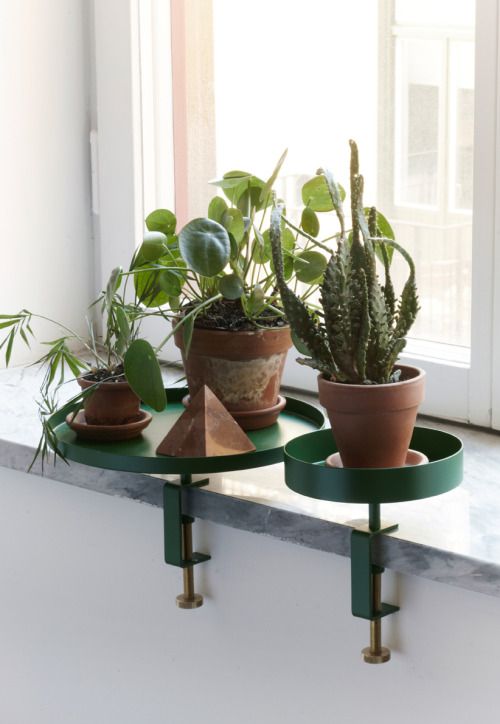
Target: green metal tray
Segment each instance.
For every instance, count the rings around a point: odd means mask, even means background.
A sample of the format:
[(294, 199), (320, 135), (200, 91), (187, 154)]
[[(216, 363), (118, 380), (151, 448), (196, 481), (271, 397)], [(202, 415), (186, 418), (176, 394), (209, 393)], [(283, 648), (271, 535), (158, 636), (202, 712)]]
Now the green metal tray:
[(292, 397), (287, 397), (287, 405), (276, 423), (267, 428), (246, 433), (258, 449), (249, 453), (211, 457), (179, 458), (156, 455), (156, 448), (184, 410), (181, 400), (189, 391), (185, 388), (167, 388), (168, 405), (161, 414), (144, 405), (144, 408), (153, 414), (153, 420), (139, 438), (120, 442), (93, 442), (80, 440), (65, 422), (65, 413), (56, 413), (49, 420), (58, 440), (58, 448), (69, 460), (97, 467), (132, 472), (160, 474), (164, 473), (189, 474), (221, 472), (259, 467), (281, 462), (283, 458), (283, 447), (288, 441), (306, 432), (316, 431), (325, 425), (325, 417), (317, 407)]
[(340, 502), (377, 504), (415, 500), (439, 495), (456, 487), (461, 483), (463, 474), (463, 443), (453, 435), (436, 429), (416, 427), (409, 447), (424, 453), (430, 459), (428, 464), (398, 468), (330, 468), (325, 466), (324, 461), (328, 456), (338, 450), (330, 428), (299, 436), (285, 445), (285, 480), (288, 487), (298, 493), (312, 498)]

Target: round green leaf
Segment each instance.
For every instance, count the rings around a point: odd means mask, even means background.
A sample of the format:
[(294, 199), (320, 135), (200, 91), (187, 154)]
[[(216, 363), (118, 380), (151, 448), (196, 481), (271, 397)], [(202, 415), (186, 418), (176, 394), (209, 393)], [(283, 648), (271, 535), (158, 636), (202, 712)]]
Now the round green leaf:
[(240, 209), (230, 208), (225, 213), (221, 222), (226, 229), (234, 238), (238, 244), (242, 241), (245, 230), (245, 223)]
[[(270, 258), (270, 243), (266, 248), (265, 241), (265, 237), (256, 228), (255, 232), (256, 236), (253, 242), (252, 253), (252, 261), (257, 264), (264, 264), (268, 262)], [(270, 232), (267, 232), (268, 237)]]
[(206, 218), (198, 218), (188, 223), (179, 234), (179, 248), (183, 258), (192, 270), (206, 277), (213, 277), (222, 271), (230, 259), (230, 241), (227, 230), (217, 222)]
[(222, 224), (224, 215), (228, 209), (228, 207), (224, 199), (219, 196), (215, 196), (211, 201), (208, 208), (208, 217), (213, 220)]
[(134, 285), (137, 298), (139, 302), (147, 307), (158, 307), (168, 303), (169, 294), (161, 288), (159, 281), (160, 274), (162, 274), (164, 270), (151, 270), (151, 266), (145, 265), (145, 271), (140, 271), (134, 275)]
[(251, 176), (241, 181), (239, 185), (225, 191), (226, 195), (233, 204), (237, 206), (243, 215), (249, 215), (252, 208), (259, 211), (268, 206), (273, 202), (270, 193), (261, 198), (266, 186), (264, 181), (255, 176)]
[(170, 297), (178, 297), (181, 293), (183, 282), (182, 278), (174, 271), (166, 269), (159, 272), (157, 281), (158, 287)]
[(318, 218), (315, 212), (307, 205), (303, 210), (301, 218), (301, 226), (304, 231), (311, 236), (316, 238), (319, 232), (320, 227)]
[(326, 268), (327, 264), (326, 258), (320, 253), (316, 251), (304, 251), (295, 257), (294, 262), (294, 269), (297, 279), (302, 282), (309, 283), (316, 281), (322, 276)]
[(252, 175), (243, 171), (236, 170), (225, 173), (222, 179), (211, 181), (212, 184), (221, 188), (232, 203), (232, 190), (239, 186), (244, 180), (249, 179)]
[[(313, 211), (318, 212), (327, 212), (333, 210), (334, 206), (332, 200), (325, 177), (321, 174), (314, 177), (305, 183), (302, 189), (302, 197), (303, 203)], [(341, 199), (345, 200), (345, 191), (342, 186), (338, 183)]]
[(176, 225), (176, 217), (172, 212), (166, 209), (157, 209), (149, 214), (146, 218), (146, 225), (149, 231), (159, 231), (168, 236), (175, 233)]
[(167, 243), (167, 236), (161, 232), (156, 231), (154, 232), (145, 232), (143, 243), (139, 251), (139, 254), (144, 261), (149, 261), (151, 262), (156, 261), (165, 254)]
[(126, 378), (134, 392), (139, 396), (141, 400), (159, 412), (165, 408), (167, 400), (160, 367), (153, 348), (147, 341), (138, 339), (131, 343), (124, 357), (124, 370)]
[(283, 259), (283, 267), (284, 277), (286, 281), (289, 281), (293, 275), (294, 269), (293, 258), (291, 254), (285, 253)]
[(219, 285), (219, 289), (225, 298), (231, 300), (239, 299), (243, 295), (244, 288), (242, 280), (235, 274), (228, 274), (221, 278)]

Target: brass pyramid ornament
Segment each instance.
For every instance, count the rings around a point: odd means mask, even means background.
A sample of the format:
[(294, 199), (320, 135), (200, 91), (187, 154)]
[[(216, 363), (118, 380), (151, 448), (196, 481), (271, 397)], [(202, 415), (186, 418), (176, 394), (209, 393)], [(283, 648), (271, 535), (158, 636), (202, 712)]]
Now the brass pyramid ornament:
[(238, 424), (208, 386), (204, 385), (197, 393), (191, 401), (189, 405), (156, 449), (156, 454), (178, 457), (207, 457), (236, 454), (253, 451), (257, 449)]

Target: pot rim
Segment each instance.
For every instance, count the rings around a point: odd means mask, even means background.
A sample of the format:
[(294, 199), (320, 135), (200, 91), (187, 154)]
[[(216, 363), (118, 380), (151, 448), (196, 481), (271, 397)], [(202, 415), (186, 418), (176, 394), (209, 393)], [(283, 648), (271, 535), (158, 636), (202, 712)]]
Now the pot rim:
[(383, 383), (378, 384), (378, 383), (368, 385), (355, 383), (337, 382), (338, 381), (328, 380), (322, 372), (318, 376), (318, 384), (322, 383), (325, 384), (337, 386), (343, 389), (364, 389), (362, 390), (374, 389), (379, 390), (385, 388), (393, 388), (396, 386), (402, 386), (414, 383), (426, 376), (426, 371), (419, 367), (412, 365), (400, 364), (396, 364), (394, 369), (408, 369), (417, 370), (418, 374), (413, 377), (395, 382)]
[(98, 385), (104, 387), (107, 389), (111, 389), (122, 390), (126, 388), (131, 389), (129, 382), (126, 380), (120, 382), (104, 381), (96, 381), (88, 380), (85, 376), (81, 376), (77, 378), (78, 384), (83, 388), (87, 388), (96, 385), (96, 390)]
[[(254, 335), (268, 332), (279, 333), (290, 331), (290, 326), (287, 322), (287, 324), (280, 326), (267, 327), (265, 326), (250, 330), (242, 330), (221, 329), (215, 328), (197, 327), (195, 323), (193, 330), (198, 332), (215, 334), (246, 335)], [(182, 321), (182, 318), (177, 317), (172, 320), (172, 326), (174, 327)], [(180, 334), (183, 330), (177, 329), (174, 334)]]

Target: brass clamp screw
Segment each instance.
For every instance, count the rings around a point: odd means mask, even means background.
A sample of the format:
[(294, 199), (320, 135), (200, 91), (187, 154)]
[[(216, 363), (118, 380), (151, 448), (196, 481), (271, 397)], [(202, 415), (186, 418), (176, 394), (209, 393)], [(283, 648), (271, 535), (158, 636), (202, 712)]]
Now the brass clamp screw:
[[(377, 618), (370, 621), (370, 645), (362, 650), (363, 658), (366, 663), (375, 664), (384, 663), (390, 660), (391, 656), (390, 648), (382, 646), (382, 622), (381, 618)], [(374, 613), (379, 613), (381, 605), (381, 587), (382, 571), (372, 572), (373, 608)]]
[[(193, 565), (187, 565), (183, 569), (183, 578), (184, 592), (176, 597), (176, 602), (178, 607), (184, 609), (191, 609), (198, 608), (203, 605), (203, 596), (194, 592), (194, 580)], [(192, 533), (192, 520), (185, 518), (182, 524), (182, 542), (183, 558), (185, 562), (191, 560), (193, 554)]]

